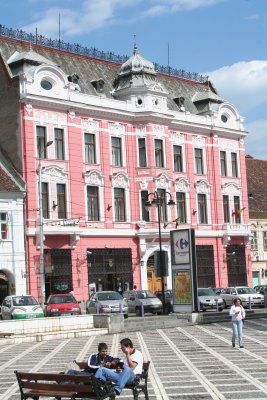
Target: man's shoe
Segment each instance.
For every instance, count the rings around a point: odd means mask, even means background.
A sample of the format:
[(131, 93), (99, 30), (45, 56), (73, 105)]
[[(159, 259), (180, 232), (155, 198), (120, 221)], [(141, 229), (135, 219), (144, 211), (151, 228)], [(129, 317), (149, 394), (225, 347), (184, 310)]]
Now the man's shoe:
[(120, 396), (121, 393), (116, 389), (114, 389), (115, 394), (118, 396)]
[(240, 348), (244, 348), (244, 346), (240, 346)]
[(232, 347), (235, 347), (235, 343), (232, 343)]

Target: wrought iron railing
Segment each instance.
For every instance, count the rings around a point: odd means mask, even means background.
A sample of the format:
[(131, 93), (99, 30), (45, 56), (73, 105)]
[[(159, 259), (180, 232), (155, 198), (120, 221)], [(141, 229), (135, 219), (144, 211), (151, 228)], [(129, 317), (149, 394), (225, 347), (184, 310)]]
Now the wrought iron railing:
[[(88, 48), (75, 43), (64, 42), (63, 40), (47, 38), (44, 35), (28, 33), (19, 29), (8, 28), (0, 24), (0, 36), (6, 37), (51, 48), (66, 51), (72, 53), (112, 62), (121, 64), (128, 60), (130, 56), (124, 56), (118, 55), (112, 52), (105, 52), (92, 47)], [(178, 69), (168, 66), (164, 66), (154, 62), (155, 70), (159, 73), (198, 82), (206, 82), (209, 77), (195, 73), (191, 73), (184, 70)]]

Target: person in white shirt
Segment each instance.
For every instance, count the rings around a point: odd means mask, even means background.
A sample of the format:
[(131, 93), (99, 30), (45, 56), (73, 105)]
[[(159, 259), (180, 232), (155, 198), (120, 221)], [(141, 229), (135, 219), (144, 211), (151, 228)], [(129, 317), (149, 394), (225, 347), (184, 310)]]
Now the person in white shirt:
[(243, 341), (243, 337), (242, 333), (243, 327), (243, 321), (245, 317), (245, 311), (242, 305), (241, 304), (240, 299), (236, 298), (235, 298), (232, 306), (229, 313), (232, 318), (232, 327), (233, 331), (232, 340), (232, 346), (235, 347), (235, 340), (237, 336), (239, 339), (239, 346), (240, 348), (244, 348)]
[(102, 381), (110, 380), (115, 382), (114, 391), (119, 396), (124, 387), (128, 384), (132, 384), (138, 376), (142, 374), (143, 364), (143, 356), (141, 352), (133, 347), (132, 341), (128, 338), (125, 338), (120, 341), (121, 349), (125, 356), (123, 358), (123, 364), (122, 368), (118, 367), (115, 371), (104, 367), (100, 367), (94, 376)]

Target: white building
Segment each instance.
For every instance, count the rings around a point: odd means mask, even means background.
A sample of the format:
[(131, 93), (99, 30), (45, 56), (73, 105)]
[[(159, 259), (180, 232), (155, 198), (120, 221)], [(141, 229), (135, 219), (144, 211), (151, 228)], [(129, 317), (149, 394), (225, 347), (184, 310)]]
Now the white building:
[(27, 282), (25, 253), (24, 214), (25, 183), (9, 161), (0, 149), (0, 225), (1, 229), (0, 236), (0, 305), (5, 296), (9, 294), (27, 294)]

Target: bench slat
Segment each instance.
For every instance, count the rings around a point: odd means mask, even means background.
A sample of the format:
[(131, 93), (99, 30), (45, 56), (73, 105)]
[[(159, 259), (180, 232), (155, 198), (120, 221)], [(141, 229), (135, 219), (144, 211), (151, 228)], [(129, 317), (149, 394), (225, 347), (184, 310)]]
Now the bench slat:
[(81, 385), (78, 383), (75, 384), (71, 383), (61, 384), (45, 382), (40, 383), (40, 382), (27, 381), (23, 381), (22, 380), (21, 385), (24, 389), (41, 390), (48, 390), (52, 392), (57, 393), (61, 391), (69, 391), (82, 393), (89, 392), (93, 392), (94, 389), (92, 385)]

